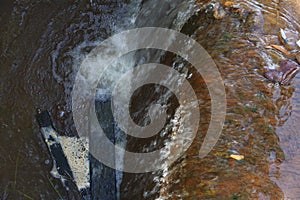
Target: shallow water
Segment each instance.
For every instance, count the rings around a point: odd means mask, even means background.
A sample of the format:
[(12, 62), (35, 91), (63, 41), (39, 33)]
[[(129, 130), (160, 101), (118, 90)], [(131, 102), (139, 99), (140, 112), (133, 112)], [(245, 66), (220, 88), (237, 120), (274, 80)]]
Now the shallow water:
[[(227, 99), (227, 117), (221, 137), (212, 152), (202, 160), (197, 156), (205, 135), (210, 117), (210, 98), (204, 82), (200, 75), (195, 73), (189, 80), (201, 101), (199, 106), (201, 111), (200, 128), (192, 145), (184, 156), (171, 166), (158, 173), (148, 174), (123, 174), (123, 181), (120, 186), (121, 199), (129, 199), (133, 196), (148, 199), (300, 199), (299, 171), (300, 167), (298, 130), (300, 113), (300, 81), (298, 74), (290, 86), (277, 86), (267, 81), (262, 74), (281, 60), (290, 57), (264, 47), (273, 44), (281, 44), (278, 38), (280, 28), (284, 29), (291, 40), (299, 40), (300, 3), (296, 1), (242, 1), (220, 2), (227, 15), (218, 20), (214, 18), (208, 1), (195, 2), (197, 12), (186, 22), (184, 15), (189, 16), (191, 12), (189, 6), (181, 6), (180, 1), (168, 2), (162, 5), (155, 1), (134, 2), (114, 1), (93, 1), (81, 3), (73, 1), (4, 1), (0, 3), (1, 40), (0, 44), (1, 88), (0, 122), (1, 126), (0, 155), (0, 199), (59, 199), (59, 195), (66, 199), (79, 198), (76, 191), (67, 192), (60, 182), (50, 176), (51, 160), (35, 119), (36, 108), (48, 109), (52, 116), (55, 129), (62, 135), (73, 136), (77, 134), (72, 118), (71, 107), (71, 95), (75, 74), (81, 61), (87, 53), (100, 42), (113, 34), (132, 27), (153, 26), (171, 27), (179, 30), (183, 25), (182, 32), (194, 38), (211, 54), (219, 69), (225, 84)], [(141, 149), (145, 144), (129, 139), (127, 144), (129, 149)], [(237, 161), (229, 157), (232, 153), (246, 156), (244, 160)], [(162, 62), (172, 65), (174, 59), (173, 55), (166, 55)], [(176, 17), (178, 7), (186, 9), (182, 11), (183, 18)], [(291, 49), (298, 49), (296, 45), (292, 45)]]
[[(292, 32), (290, 39), (295, 41), (299, 39), (299, 29), (298, 22), (299, 14), (296, 8), (300, 5), (295, 2), (293, 7), (288, 1), (284, 2), (266, 1), (235, 1), (222, 7), (226, 10), (226, 15), (220, 20), (215, 19), (204, 10), (199, 12), (186, 26), (188, 32), (194, 36), (206, 49), (214, 59), (223, 76), (227, 95), (227, 117), (221, 138), (211, 153), (205, 158), (201, 160), (197, 157), (197, 150), (202, 137), (191, 147), (183, 161), (173, 167), (175, 172), (170, 174), (165, 182), (174, 184), (166, 184), (162, 192), (166, 200), (177, 195), (174, 199), (180, 198), (193, 199), (249, 199), (298, 199), (300, 194), (297, 175), (297, 170), (299, 165), (297, 153), (298, 149), (297, 127), (299, 98), (297, 98), (297, 77), (291, 85), (286, 87), (275, 85), (266, 81), (262, 75), (267, 69), (272, 67), (282, 59), (289, 59), (286, 55), (268, 50), (264, 47), (271, 44), (281, 44), (278, 38), (279, 28), (283, 29), (287, 32)], [(230, 158), (231, 154), (245, 155), (245, 159), (240, 162)], [(294, 45), (294, 49), (300, 49)]]

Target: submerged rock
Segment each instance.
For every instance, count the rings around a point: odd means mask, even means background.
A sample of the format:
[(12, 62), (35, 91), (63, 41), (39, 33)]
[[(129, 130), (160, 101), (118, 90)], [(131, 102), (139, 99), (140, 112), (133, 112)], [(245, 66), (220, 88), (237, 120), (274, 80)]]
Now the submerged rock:
[(41, 112), (39, 109), (38, 113), (37, 118), (43, 137), (51, 155), (53, 163), (52, 169), (50, 173), (53, 177), (61, 180), (65, 188), (69, 190), (71, 186), (75, 183), (76, 186), (83, 199), (87, 200), (90, 199), (90, 180), (89, 163), (88, 140), (85, 138), (70, 137), (62, 136), (58, 135), (56, 131), (52, 128), (52, 122), (49, 113), (46, 111)]
[(274, 82), (279, 83), (283, 85), (289, 85), (292, 80), (299, 71), (300, 70), (300, 66), (295, 62), (290, 60), (284, 60), (286, 61), (281, 61), (279, 64), (279, 68), (272, 70), (270, 70), (265, 73), (265, 77), (270, 80)]

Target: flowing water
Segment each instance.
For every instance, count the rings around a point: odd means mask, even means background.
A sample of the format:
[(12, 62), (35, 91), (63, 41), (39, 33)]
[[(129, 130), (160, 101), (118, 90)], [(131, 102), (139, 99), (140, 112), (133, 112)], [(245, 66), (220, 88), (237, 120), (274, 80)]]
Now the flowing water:
[[(299, 172), (300, 166), (299, 148), (300, 142), (297, 136), (299, 131), (300, 79), (298, 74), (289, 86), (278, 86), (267, 81), (263, 76), (264, 72), (284, 59), (293, 59), (291, 56), (266, 47), (272, 45), (282, 45), (279, 34), (281, 28), (286, 32), (290, 45), (286, 47), (288, 51), (299, 50), (295, 43), (300, 37), (300, 2), (291, 0), (245, 1), (225, 1), (221, 0), (219, 4), (211, 1), (123, 1), (119, 0), (85, 1), (33, 1), (0, 1), (0, 36), (1, 96), (0, 117), (1, 129), (0, 152), (0, 199), (80, 199), (79, 195), (75, 190), (67, 191), (60, 182), (50, 175), (52, 162), (39, 130), (35, 117), (37, 108), (50, 111), (55, 129), (62, 135), (69, 136), (77, 135), (72, 116), (72, 100), (71, 96), (75, 77), (80, 64), (86, 55), (103, 40), (114, 34), (133, 27), (158, 26), (178, 30), (195, 39), (207, 50), (217, 65), (225, 84), (227, 99), (227, 114), (224, 128), (221, 136), (212, 152), (203, 159), (197, 156), (208, 127), (211, 106), (209, 94), (203, 78), (191, 67), (184, 67), (192, 75), (189, 80), (199, 100), (200, 118), (200, 128), (191, 146), (183, 156), (170, 166), (156, 173), (134, 174), (117, 172), (117, 199), (296, 199), (300, 198)], [(126, 67), (158, 60), (175, 68), (180, 69), (187, 64), (174, 55), (151, 50), (138, 52), (124, 57), (118, 69), (113, 70), (106, 76), (108, 80), (115, 80), (123, 73)], [(120, 136), (126, 148), (135, 151), (148, 151), (160, 147), (164, 140), (157, 138), (150, 141), (138, 141), (133, 138)], [(147, 118), (143, 117), (145, 108), (140, 102), (156, 98), (148, 94), (133, 100), (134, 119), (139, 123), (147, 123)], [(169, 100), (175, 104), (170, 107), (169, 112), (176, 120), (177, 100)], [(150, 87), (145, 89), (173, 98), (162, 88), (159, 92)], [(231, 154), (245, 155), (241, 162), (230, 158)], [(101, 90), (98, 98), (103, 98), (103, 93), (107, 96), (107, 91)], [(216, 16), (224, 11), (226, 15)]]

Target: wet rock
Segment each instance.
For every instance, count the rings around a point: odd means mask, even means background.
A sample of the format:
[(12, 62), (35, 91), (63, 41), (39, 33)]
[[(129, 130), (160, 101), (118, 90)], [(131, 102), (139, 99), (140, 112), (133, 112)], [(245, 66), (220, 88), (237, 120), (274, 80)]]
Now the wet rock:
[(284, 60), (286, 61), (281, 61), (279, 64), (279, 68), (272, 70), (270, 70), (265, 73), (265, 77), (270, 80), (276, 83), (280, 83), (282, 85), (289, 85), (292, 80), (299, 71), (300, 70), (300, 66), (296, 62), (289, 60)]

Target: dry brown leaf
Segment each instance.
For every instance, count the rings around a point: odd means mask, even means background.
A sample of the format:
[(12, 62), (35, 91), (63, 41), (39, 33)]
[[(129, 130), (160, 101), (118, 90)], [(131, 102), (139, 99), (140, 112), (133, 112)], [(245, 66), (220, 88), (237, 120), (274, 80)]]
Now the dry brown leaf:
[(287, 41), (287, 37), (283, 29), (280, 28), (280, 36), (282, 40), (283, 44), (286, 44), (288, 40)]
[(234, 4), (234, 2), (230, 1), (226, 1), (228, 2), (225, 2), (224, 6), (227, 7), (232, 7)]
[(233, 154), (229, 156), (234, 159), (239, 161), (244, 159), (244, 155), (236, 155)]
[(266, 46), (266, 48), (273, 49), (275, 49), (281, 52), (286, 55), (290, 55), (290, 52), (289, 51), (285, 49), (285, 47), (278, 45), (269, 45), (271, 46)]

